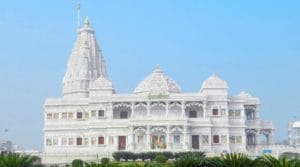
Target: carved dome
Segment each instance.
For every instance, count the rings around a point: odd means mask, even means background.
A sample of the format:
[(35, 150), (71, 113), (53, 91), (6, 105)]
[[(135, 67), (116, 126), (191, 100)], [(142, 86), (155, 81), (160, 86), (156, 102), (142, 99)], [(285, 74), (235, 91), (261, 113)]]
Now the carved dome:
[(135, 88), (134, 93), (139, 94), (158, 95), (167, 95), (171, 93), (180, 93), (181, 91), (181, 89), (178, 84), (169, 77), (162, 72), (159, 66), (157, 66), (155, 70), (148, 76)]
[(227, 89), (228, 87), (227, 82), (221, 79), (217, 76), (214, 73), (213, 75), (208, 78), (208, 79), (204, 81), (202, 85), (202, 89), (210, 89), (214, 88), (219, 89)]
[(114, 90), (112, 82), (108, 79), (101, 75), (100, 77), (93, 82), (92, 83), (90, 87), (90, 89), (96, 90), (94, 89), (101, 90)]

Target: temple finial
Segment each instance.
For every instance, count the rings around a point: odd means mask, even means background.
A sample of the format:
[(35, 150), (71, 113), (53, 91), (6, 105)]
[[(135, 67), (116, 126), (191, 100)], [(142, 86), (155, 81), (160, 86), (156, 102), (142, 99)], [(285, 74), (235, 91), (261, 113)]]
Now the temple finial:
[(86, 16), (84, 23), (85, 26), (89, 26), (90, 24), (89, 18), (87, 17)]

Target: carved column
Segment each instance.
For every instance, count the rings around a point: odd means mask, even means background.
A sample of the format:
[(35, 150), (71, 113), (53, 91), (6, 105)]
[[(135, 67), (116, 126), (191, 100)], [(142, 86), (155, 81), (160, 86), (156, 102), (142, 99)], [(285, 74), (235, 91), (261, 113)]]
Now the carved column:
[(206, 115), (206, 111), (207, 113), (206, 108), (206, 101), (203, 101), (203, 116), (205, 119)]
[(150, 145), (151, 147), (151, 137), (150, 128), (151, 128), (148, 124), (147, 129), (146, 135), (147, 141), (146, 146), (146, 150), (150, 150), (151, 149)]
[(189, 143), (188, 134), (188, 130), (186, 125), (184, 126), (183, 127), (183, 146), (184, 150), (187, 150), (188, 148)]
[(128, 142), (128, 150), (133, 150), (134, 148), (134, 138), (133, 134), (134, 136), (133, 131), (133, 127), (132, 126), (130, 127), (129, 128), (130, 133), (129, 131)]
[(166, 113), (165, 117), (167, 118), (169, 113), (169, 102), (166, 102)]
[(183, 118), (185, 118), (185, 102), (183, 100), (181, 103), (182, 117)]
[(166, 138), (167, 144), (166, 142), (167, 146), (167, 149), (170, 150), (170, 126), (167, 126), (166, 137)]
[(150, 102), (148, 100), (147, 105), (147, 117), (151, 116), (150, 115)]
[(132, 113), (131, 114), (131, 118), (134, 118), (135, 111), (134, 108), (134, 102), (132, 102), (131, 105), (131, 109)]

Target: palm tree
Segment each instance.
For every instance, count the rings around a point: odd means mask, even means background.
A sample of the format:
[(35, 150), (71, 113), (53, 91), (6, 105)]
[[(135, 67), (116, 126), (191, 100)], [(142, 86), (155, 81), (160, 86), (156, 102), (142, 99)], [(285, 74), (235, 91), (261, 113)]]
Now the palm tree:
[(220, 157), (207, 158), (207, 165), (205, 166), (212, 167), (261, 167), (260, 161), (256, 160), (253, 160), (249, 158), (244, 154), (240, 153), (231, 153), (223, 155)]
[(268, 155), (264, 156), (263, 156), (259, 158), (258, 158), (264, 165), (266, 167), (299, 167), (300, 165), (300, 160), (298, 159), (290, 159), (285, 156), (278, 158), (278, 159), (272, 156)]
[(12, 153), (8, 153), (6, 154), (1, 154), (0, 157), (0, 166), (3, 167), (32, 167), (40, 165), (38, 163), (38, 162), (40, 159), (39, 157), (22, 154)]

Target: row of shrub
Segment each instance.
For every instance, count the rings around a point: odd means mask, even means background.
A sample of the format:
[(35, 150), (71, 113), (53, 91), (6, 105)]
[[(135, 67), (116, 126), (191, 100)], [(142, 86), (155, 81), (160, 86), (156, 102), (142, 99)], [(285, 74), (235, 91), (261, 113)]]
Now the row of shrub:
[(135, 161), (138, 159), (143, 161), (148, 160), (153, 161), (157, 155), (162, 155), (167, 159), (177, 159), (183, 156), (188, 155), (194, 155), (198, 157), (203, 157), (205, 156), (204, 152), (167, 152), (169, 151), (161, 152), (143, 152), (137, 153), (124, 151), (120, 151), (118, 152), (114, 152), (112, 156), (117, 161), (123, 160), (125, 161), (132, 160), (130, 161)]

